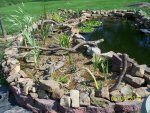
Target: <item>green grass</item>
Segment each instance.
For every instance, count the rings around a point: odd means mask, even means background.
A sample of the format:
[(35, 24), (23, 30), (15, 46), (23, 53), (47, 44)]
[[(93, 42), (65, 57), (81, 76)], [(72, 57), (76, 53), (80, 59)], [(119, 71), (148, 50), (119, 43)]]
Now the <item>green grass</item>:
[[(149, 2), (149, 0), (46, 0), (46, 10), (47, 8), (48, 12), (55, 11), (59, 8), (71, 9), (75, 10), (88, 9), (98, 10), (96, 9), (102, 10), (102, 9), (106, 10), (117, 9), (140, 9), (138, 8), (132, 7), (128, 7), (128, 5), (132, 3), (145, 2)], [(12, 28), (10, 23), (8, 22), (6, 18), (8, 18), (10, 15), (15, 14), (14, 10), (16, 10), (19, 5), (21, 5), (21, 3), (16, 5), (12, 5), (5, 7), (0, 7), (0, 16), (1, 14), (3, 16), (3, 20), (6, 27), (8, 34), (13, 33), (19, 30), (20, 29), (14, 28)], [(26, 12), (27, 12), (32, 16), (36, 18), (36, 20), (41, 16), (43, 8), (42, 3), (43, 0), (36, 0), (36, 3), (35, 0), (34, 1), (35, 2), (25, 2), (25, 8)], [(149, 16), (150, 14), (150, 8), (139, 8), (145, 11)], [(13, 2), (15, 4), (19, 2), (15, 2), (20, 0), (18, 0), (6, 0)], [(0, 3), (2, 4), (8, 5), (9, 2), (7, 3), (3, 2)], [(32, 1), (34, 0), (22, 0), (25, 1)], [(3, 1), (5, 0), (1, 0)], [(1, 35), (1, 31), (0, 33)], [(67, 1), (69, 2), (66, 2)]]

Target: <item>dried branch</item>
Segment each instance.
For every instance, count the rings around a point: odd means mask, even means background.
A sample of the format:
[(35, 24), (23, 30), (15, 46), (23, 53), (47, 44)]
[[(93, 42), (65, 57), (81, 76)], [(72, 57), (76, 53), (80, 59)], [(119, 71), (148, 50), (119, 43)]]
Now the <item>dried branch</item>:
[(118, 88), (122, 80), (126, 73), (127, 69), (127, 61), (128, 57), (127, 54), (123, 54), (123, 62), (124, 60), (123, 65), (123, 69), (118, 78), (116, 82), (109, 90), (111, 92)]
[[(98, 44), (99, 43), (103, 42), (105, 40), (101, 39), (100, 40), (94, 41), (87, 41), (79, 43), (79, 44), (72, 48), (56, 47), (58, 48), (43, 48), (39, 47), (40, 50), (43, 51), (55, 51), (64, 50), (70, 52), (74, 52), (72, 53), (77, 52), (76, 50), (80, 47), (84, 45), (93, 45), (94, 46)], [(20, 46), (13, 46), (14, 48), (25, 49), (29, 49), (30, 50), (34, 49), (34, 47), (30, 47)]]

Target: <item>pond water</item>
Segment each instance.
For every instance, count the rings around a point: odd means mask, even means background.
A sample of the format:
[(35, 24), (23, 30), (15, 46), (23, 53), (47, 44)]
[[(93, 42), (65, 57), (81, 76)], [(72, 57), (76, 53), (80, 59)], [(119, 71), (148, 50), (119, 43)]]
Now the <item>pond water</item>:
[(104, 38), (105, 41), (100, 45), (100, 47), (102, 50), (102, 52), (114, 51), (116, 52), (127, 53), (130, 57), (135, 59), (139, 64), (146, 64), (150, 66), (150, 36), (146, 35), (142, 33), (135, 27), (133, 22), (124, 20), (112, 19), (101, 19), (102, 23), (103, 21), (103, 26), (97, 31), (89, 36), (87, 36), (91, 38), (87, 40), (96, 40), (102, 38)]

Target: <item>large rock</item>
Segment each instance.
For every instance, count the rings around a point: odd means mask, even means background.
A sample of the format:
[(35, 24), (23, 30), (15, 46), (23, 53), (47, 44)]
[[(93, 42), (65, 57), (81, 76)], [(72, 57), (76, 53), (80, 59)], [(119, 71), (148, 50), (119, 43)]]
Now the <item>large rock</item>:
[(139, 65), (135, 63), (132, 68), (131, 73), (131, 75), (139, 77), (144, 77), (144, 74), (147, 67), (146, 65)]
[(100, 55), (101, 55), (101, 50), (97, 47), (88, 47), (87, 52), (87, 53), (89, 56), (93, 56), (93, 54)]
[(135, 96), (140, 98), (147, 97), (149, 94), (150, 96), (150, 89), (149, 89), (146, 87), (141, 87), (133, 90)]
[(72, 103), (72, 107), (76, 107), (74, 108), (79, 107), (80, 107), (79, 102), (79, 91), (77, 90), (70, 90), (70, 96)]
[(83, 106), (90, 106), (90, 98), (88, 94), (86, 93), (80, 93), (80, 105)]
[(107, 86), (103, 87), (102, 88), (100, 91), (96, 91), (95, 94), (96, 97), (101, 97), (105, 98), (109, 100), (110, 99), (109, 94), (109, 90)]
[(46, 112), (50, 112), (54, 110), (57, 111), (58, 109), (57, 110), (58, 106), (58, 105), (57, 101), (48, 99), (35, 99), (35, 106), (36, 106), (41, 109), (39, 110), (45, 113)]
[(144, 85), (145, 80), (143, 78), (135, 77), (132, 76), (128, 74), (125, 75), (125, 80), (131, 85), (136, 88), (140, 87), (143, 83)]
[(86, 113), (115, 113), (114, 109), (112, 109), (114, 108), (110, 106), (105, 108), (92, 106), (88, 106), (90, 107), (87, 107), (87, 109)]
[(115, 107), (115, 111), (118, 113), (118, 112), (121, 113), (125, 113), (123, 112), (128, 113), (132, 113), (130, 112), (136, 113), (140, 113), (141, 109), (141, 103), (140, 103), (137, 101), (125, 101), (127, 102), (122, 102), (116, 103)]
[(121, 94), (124, 96), (132, 96), (133, 92), (132, 88), (130, 87), (132, 86), (127, 85), (125, 86), (121, 89)]
[(64, 95), (60, 100), (60, 105), (64, 107), (70, 107), (71, 105), (71, 100), (69, 96)]
[(64, 90), (62, 89), (55, 89), (54, 91), (53, 89), (52, 98), (55, 99), (60, 99), (64, 94)]
[(40, 80), (40, 87), (47, 91), (52, 92), (56, 89), (60, 89), (58, 82), (57, 82), (53, 80)]

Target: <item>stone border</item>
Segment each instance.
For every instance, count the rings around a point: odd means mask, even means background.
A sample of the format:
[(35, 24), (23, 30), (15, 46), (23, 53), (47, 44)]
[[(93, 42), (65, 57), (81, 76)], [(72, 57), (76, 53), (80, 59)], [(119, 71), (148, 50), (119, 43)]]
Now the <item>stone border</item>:
[[(97, 113), (104, 112), (102, 113), (127, 112), (135, 111), (139, 112), (141, 107), (141, 106), (138, 101), (137, 103), (136, 101), (131, 103), (127, 102), (122, 102), (116, 103), (108, 108), (104, 108), (91, 106), (87, 107), (71, 108), (60, 106), (57, 100), (45, 99), (37, 99), (39, 98), (34, 99), (34, 98), (28, 95), (23, 95), (22, 93), (22, 89), (18, 88), (16, 82), (20, 77), (25, 78), (26, 74), (20, 69), (20, 64), (16, 57), (17, 55), (18, 57), (18, 50), (17, 48), (13, 48), (13, 46), (18, 46), (22, 45), (23, 41), (23, 38), (21, 33), (13, 38), (9, 38), (14, 40), (11, 47), (7, 48), (5, 51), (5, 55), (4, 60), (2, 64), (3, 70), (5, 74), (6, 80), (10, 84), (10, 88), (15, 97), (16, 100), (19, 105), (23, 106), (32, 111), (36, 113), (39, 112), (55, 113), (58, 111), (64, 113), (70, 112), (71, 113)], [(150, 18), (145, 16), (145, 13), (141, 11), (129, 10), (111, 10), (109, 11), (100, 10), (96, 11), (81, 11), (81, 17), (78, 18), (73, 20), (70, 25), (72, 26), (91, 18), (106, 17), (110, 17), (125, 18), (133, 20), (138, 24), (136, 24), (139, 28), (146, 29), (150, 29)], [(135, 63), (136, 64), (131, 66), (134, 67), (135, 71), (134, 73), (139, 72), (137, 73), (142, 73), (144, 69), (144, 71), (143, 75), (147, 81), (150, 81), (150, 72), (149, 68), (140, 66)], [(42, 22), (40, 21), (38, 22), (31, 27), (36, 29), (38, 24)], [(82, 37), (81, 35), (77, 34), (72, 30), (72, 34), (75, 34), (75, 37)], [(32, 82), (31, 80), (31, 84), (35, 84)], [(147, 77), (145, 74), (146, 71)], [(129, 78), (130, 79), (133, 77)]]

